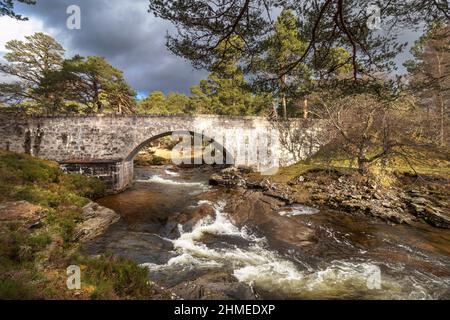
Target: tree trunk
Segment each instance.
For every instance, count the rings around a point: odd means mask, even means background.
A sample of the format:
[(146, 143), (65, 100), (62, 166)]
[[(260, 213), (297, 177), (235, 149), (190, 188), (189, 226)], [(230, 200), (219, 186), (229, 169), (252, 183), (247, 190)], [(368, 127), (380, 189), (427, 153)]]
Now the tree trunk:
[(441, 92), (438, 93), (440, 108), (440, 146), (444, 146), (445, 142), (445, 125), (444, 127), (445, 120), (444, 122), (445, 114), (445, 109), (443, 97)]
[(285, 89), (286, 79), (286, 75), (283, 75), (281, 79), (281, 88), (280, 86), (281, 92), (281, 100), (283, 111), (283, 118), (286, 119), (287, 119), (287, 105)]
[(440, 136), (439, 138), (440, 146), (444, 146), (444, 123), (445, 111), (444, 100), (442, 96), (443, 88), (441, 81), (442, 77), (444, 76), (443, 67), (443, 57), (438, 53), (436, 54), (436, 58), (438, 70), (438, 80), (437, 82), (438, 86), (438, 90), (437, 94), (439, 106), (440, 120)]
[(93, 86), (94, 96), (93, 107), (93, 112), (95, 112), (94, 110), (95, 110), (94, 108), (97, 108), (97, 113), (101, 113), (103, 111), (102, 108), (102, 104), (99, 97), (99, 86), (97, 82), (98, 81), (94, 81)]
[(287, 106), (286, 97), (285, 93), (282, 93), (282, 99), (281, 97), (283, 112), (283, 118), (286, 119), (287, 119)]
[(274, 101), (273, 103), (273, 113), (275, 118), (278, 118), (278, 112), (277, 107)]
[(308, 99), (306, 98), (304, 99), (303, 110), (303, 117), (304, 119), (308, 119), (309, 110), (308, 109)]
[(363, 146), (359, 149), (358, 160), (358, 170), (360, 174), (365, 175), (368, 171), (369, 163), (367, 160), (366, 153), (367, 155), (367, 148)]
[(366, 160), (367, 159), (363, 158), (358, 157), (358, 170), (360, 174), (364, 175), (368, 172), (369, 164)]

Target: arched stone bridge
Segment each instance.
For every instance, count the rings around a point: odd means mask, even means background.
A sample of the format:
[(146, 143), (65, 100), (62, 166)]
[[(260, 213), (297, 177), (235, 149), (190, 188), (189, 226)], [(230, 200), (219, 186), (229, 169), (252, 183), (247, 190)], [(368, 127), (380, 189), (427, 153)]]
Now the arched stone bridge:
[[(177, 132), (188, 132), (194, 135), (210, 137), (217, 146), (223, 146), (228, 162), (235, 165), (253, 166), (258, 168), (268, 166), (267, 158), (271, 158), (270, 166), (287, 166), (315, 151), (318, 145), (313, 138), (318, 131), (313, 125), (305, 126), (301, 120), (290, 120), (288, 127), (261, 117), (231, 117), (207, 115), (189, 116), (185, 115), (179, 116), (98, 115), (84, 116), (26, 116), (13, 113), (0, 113), (0, 148), (21, 153), (27, 153), (44, 159), (58, 161), (64, 169), (93, 175), (104, 179), (112, 192), (125, 189), (133, 180), (133, 160), (141, 148), (157, 138)], [(268, 152), (263, 158), (262, 151), (256, 147), (267, 144)]]

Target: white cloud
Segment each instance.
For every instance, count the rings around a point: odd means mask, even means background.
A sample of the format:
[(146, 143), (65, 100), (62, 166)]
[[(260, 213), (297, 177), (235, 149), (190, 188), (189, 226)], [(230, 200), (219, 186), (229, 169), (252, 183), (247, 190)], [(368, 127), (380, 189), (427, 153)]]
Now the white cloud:
[[(0, 51), (3, 56), (5, 49), (5, 44), (9, 41), (15, 39), (22, 40), (25, 36), (30, 35), (36, 32), (44, 32), (44, 24), (42, 20), (36, 19), (31, 20), (27, 21), (20, 21), (4, 16), (0, 18), (0, 30), (3, 30), (0, 34)], [(48, 34), (48, 29), (46, 31)]]

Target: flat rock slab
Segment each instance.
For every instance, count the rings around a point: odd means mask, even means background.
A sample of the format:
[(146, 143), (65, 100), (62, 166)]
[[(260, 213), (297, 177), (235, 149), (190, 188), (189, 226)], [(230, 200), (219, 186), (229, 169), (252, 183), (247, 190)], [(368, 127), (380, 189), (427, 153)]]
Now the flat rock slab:
[(82, 215), (83, 222), (76, 227), (74, 234), (74, 239), (81, 242), (85, 242), (93, 239), (104, 233), (108, 227), (116, 222), (120, 219), (120, 215), (114, 211), (108, 208), (101, 206), (93, 202), (91, 202), (84, 207)]

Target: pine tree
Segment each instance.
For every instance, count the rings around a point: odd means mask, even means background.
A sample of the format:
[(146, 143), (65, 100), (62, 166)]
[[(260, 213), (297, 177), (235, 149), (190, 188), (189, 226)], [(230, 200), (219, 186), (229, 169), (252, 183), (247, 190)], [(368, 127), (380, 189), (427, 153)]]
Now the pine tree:
[(106, 111), (111, 112), (134, 112), (134, 100), (135, 92), (126, 82), (121, 71), (115, 68), (108, 63), (105, 58), (96, 56), (83, 57), (79, 56), (75, 57), (65, 62), (63, 72), (67, 85), (68, 94), (72, 99), (88, 106), (88, 112), (96, 112), (101, 113)]
[(64, 49), (56, 40), (49, 36), (42, 33), (36, 33), (32, 35), (25, 37), (26, 41), (12, 40), (6, 43), (5, 47), (8, 51), (3, 57), (9, 64), (0, 64), (0, 71), (5, 74), (19, 78), (21, 80), (15, 84), (7, 83), (0, 84), (0, 91), (5, 100), (16, 102), (20, 102), (26, 100), (31, 100), (46, 107), (55, 103), (55, 100), (49, 92), (40, 90), (35, 91), (45, 80), (48, 75), (61, 70), (64, 59)]
[(283, 10), (275, 23), (273, 34), (269, 37), (265, 44), (266, 52), (259, 61), (256, 67), (256, 72), (264, 74), (266, 78), (271, 78), (278, 79), (276, 87), (271, 89), (277, 92), (280, 102), (282, 110), (282, 116), (287, 119), (288, 93), (297, 91), (304, 84), (309, 81), (310, 76), (310, 72), (306, 64), (302, 63), (289, 71), (290, 66), (303, 55), (308, 45), (301, 37), (299, 29), (299, 23), (293, 11), (289, 10)]
[[(239, 65), (241, 57), (240, 53), (240, 48), (244, 45), (239, 38), (235, 37), (228, 42), (221, 44), (216, 50), (220, 52), (222, 58), (212, 67), (212, 71), (206, 80), (202, 80), (200, 84), (191, 88), (191, 92), (193, 95), (192, 100), (197, 113), (207, 113), (223, 115), (248, 115), (255, 114), (255, 98), (245, 78), (243, 70)], [(264, 112), (259, 109), (258, 112)]]
[(419, 39), (415, 43), (411, 51), (416, 60), (410, 60), (404, 63), (411, 75), (411, 86), (414, 91), (418, 92), (422, 99), (423, 104), (426, 105), (428, 117), (432, 114), (437, 114), (437, 123), (439, 124), (438, 135), (439, 144), (442, 146), (446, 143), (446, 129), (448, 122), (448, 104), (450, 100), (450, 26), (435, 25)]

